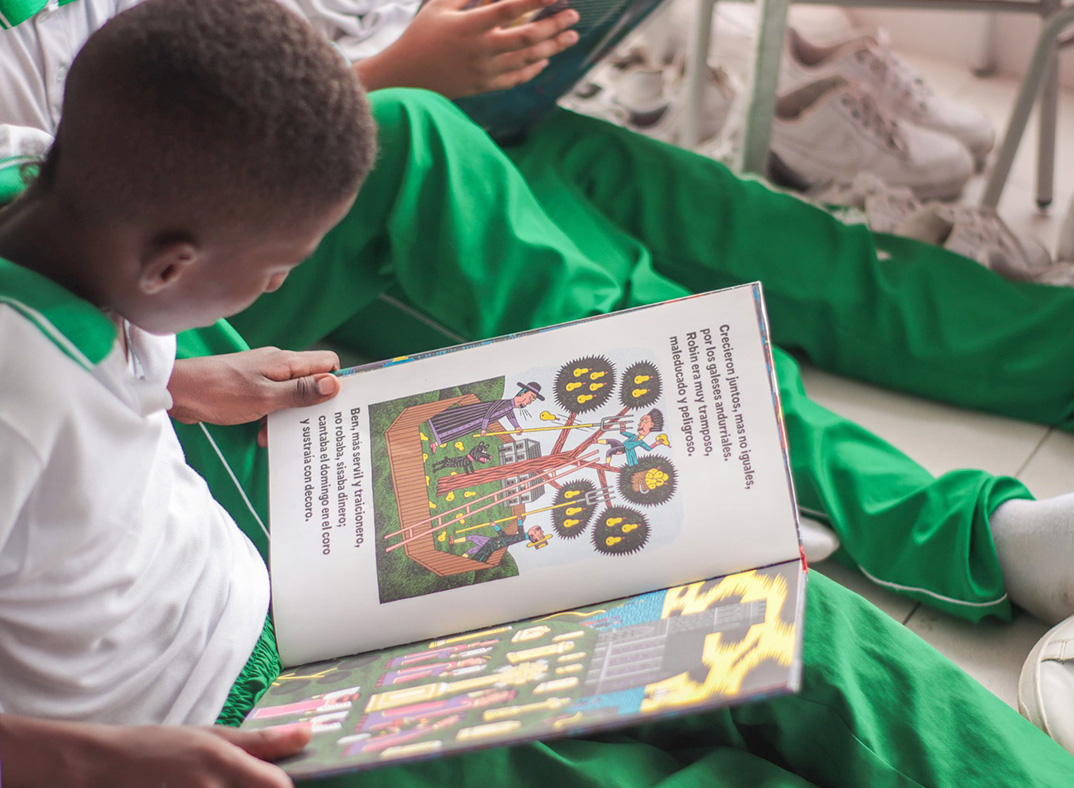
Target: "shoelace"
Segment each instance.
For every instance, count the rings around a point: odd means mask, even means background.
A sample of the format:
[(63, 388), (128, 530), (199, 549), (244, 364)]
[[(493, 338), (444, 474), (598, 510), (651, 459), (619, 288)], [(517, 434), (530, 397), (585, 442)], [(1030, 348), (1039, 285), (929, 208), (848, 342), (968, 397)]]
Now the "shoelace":
[(891, 50), (882, 38), (875, 45), (855, 52), (855, 59), (878, 74), (882, 84), (886, 85), (905, 101), (916, 103), (921, 110), (926, 110), (930, 99), (935, 93), (925, 82), (921, 75), (908, 65)]
[(863, 127), (872, 131), (889, 149), (905, 153), (906, 143), (897, 122), (884, 114), (870, 95), (848, 91), (843, 94), (841, 100), (842, 104), (850, 110), (852, 117), (860, 123)]

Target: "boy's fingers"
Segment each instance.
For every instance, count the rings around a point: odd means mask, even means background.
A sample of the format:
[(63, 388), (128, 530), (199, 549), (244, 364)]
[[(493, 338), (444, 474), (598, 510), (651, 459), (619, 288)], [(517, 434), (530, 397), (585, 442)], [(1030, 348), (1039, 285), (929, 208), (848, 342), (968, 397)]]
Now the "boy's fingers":
[(522, 50), (510, 52), (497, 57), (495, 63), (497, 70), (506, 73), (513, 72), (535, 63), (546, 60), (568, 48), (577, 42), (578, 34), (574, 31), (568, 30), (553, 38)]
[(267, 415), (281, 409), (310, 406), (329, 400), (339, 392), (341, 385), (340, 379), (330, 373), (320, 373), (282, 381), (268, 381), (263, 384), (260, 405), (261, 413)]
[(527, 66), (521, 69), (502, 74), (490, 81), (487, 90), (491, 91), (508, 89), (526, 83), (538, 75), (548, 64), (548, 60), (543, 60)]
[(253, 731), (242, 730), (225, 726), (215, 726), (210, 729), (213, 733), (226, 741), (239, 747), (249, 754), (266, 761), (272, 761), (301, 752), (311, 739), (311, 731), (308, 725), (298, 724)]
[(468, 20), (479, 30), (487, 31), (507, 25), (515, 24), (524, 21), (524, 17), (539, 11), (553, 4), (557, 0), (498, 0), (482, 7), (466, 10)]
[(515, 27), (501, 29), (494, 32), (491, 37), (491, 42), (495, 52), (500, 53), (516, 52), (554, 41), (560, 42), (556, 49), (550, 50), (546, 56), (556, 54), (577, 41), (577, 33), (573, 31), (563, 33), (579, 21), (578, 11), (567, 9), (545, 19)]
[(282, 404), (281, 407), (301, 407), (317, 404), (332, 398), (339, 392), (341, 385), (340, 379), (333, 375), (328, 373), (311, 375), (295, 379), (290, 384), (292, 391), (292, 401), (288, 404)]
[(288, 373), (287, 378), (293, 378), (312, 375), (319, 373), (332, 372), (340, 368), (339, 356), (334, 352), (326, 350), (291, 352), (286, 358)]

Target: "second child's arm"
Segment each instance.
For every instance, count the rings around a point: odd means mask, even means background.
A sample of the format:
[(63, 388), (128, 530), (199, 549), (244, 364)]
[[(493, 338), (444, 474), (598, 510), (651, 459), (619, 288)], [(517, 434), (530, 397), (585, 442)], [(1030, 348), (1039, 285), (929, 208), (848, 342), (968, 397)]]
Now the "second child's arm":
[[(279, 409), (314, 405), (332, 398), (338, 393), (341, 383), (332, 373), (340, 368), (338, 356), (330, 351), (291, 352), (272, 348), (260, 348), (243, 352), (177, 360), (168, 387), (173, 399), (170, 415), (179, 422), (230, 425), (256, 421)], [(264, 446), (264, 429), (258, 440)]]
[(417, 87), (429, 89), (451, 98), (510, 88), (530, 80), (547, 66), (548, 59), (574, 44), (579, 36), (569, 28), (578, 21), (578, 13), (570, 8), (536, 21), (513, 23), (553, 4), (557, 0), (501, 0), (475, 8), (465, 9), (468, 0), (428, 0), (398, 40), (386, 49), (356, 64), (355, 71), (368, 90), (390, 87)]

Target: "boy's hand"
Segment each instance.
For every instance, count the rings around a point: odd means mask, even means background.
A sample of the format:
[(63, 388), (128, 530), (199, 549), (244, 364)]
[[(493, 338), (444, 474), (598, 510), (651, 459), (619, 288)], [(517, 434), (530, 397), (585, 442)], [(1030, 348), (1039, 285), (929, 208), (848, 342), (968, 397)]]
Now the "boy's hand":
[(578, 12), (568, 8), (539, 21), (514, 23), (552, 4), (557, 0), (500, 0), (474, 8), (463, 9), (469, 0), (429, 0), (396, 42), (378, 54), (356, 64), (355, 71), (368, 90), (390, 87), (417, 87), (429, 89), (451, 98), (510, 88), (530, 80), (546, 67), (549, 59), (578, 41), (577, 33), (567, 29), (578, 21)]
[(301, 752), (311, 737), (307, 726), (258, 731), (246, 731), (222, 727), (201, 728), (181, 726), (117, 726), (59, 722), (1, 715), (0, 720), (0, 754), (3, 760), (4, 788), (29, 788), (76, 785), (86, 788), (139, 788), (165, 786), (172, 788), (217, 788), (221, 786), (241, 786), (245, 788), (291, 788), (293, 782), (281, 769), (266, 762)]
[[(269, 347), (236, 353), (177, 360), (168, 387), (173, 399), (170, 416), (183, 423), (203, 422), (222, 425), (230, 425), (256, 421), (277, 410), (317, 404), (336, 396), (342, 383), (331, 373), (340, 367), (338, 356), (330, 351), (291, 352)], [(262, 428), (258, 442), (265, 446), (265, 432)]]

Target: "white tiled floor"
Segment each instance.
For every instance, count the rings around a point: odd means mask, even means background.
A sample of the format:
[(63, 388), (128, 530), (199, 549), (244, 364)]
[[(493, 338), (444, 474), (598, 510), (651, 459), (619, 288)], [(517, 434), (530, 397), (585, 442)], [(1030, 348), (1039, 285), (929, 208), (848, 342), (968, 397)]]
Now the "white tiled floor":
[[(889, 392), (807, 368), (802, 371), (809, 393), (820, 403), (867, 426), (936, 473), (961, 467), (977, 467), (1022, 479), (1038, 498), (1074, 491), (1074, 436), (1043, 427), (958, 409)], [(816, 567), (867, 598), (936, 647), (1012, 706), (1016, 705), (1017, 678), (1026, 655), (1047, 626), (1024, 613), (1011, 624), (987, 623), (975, 626), (905, 600), (868, 582), (855, 572), (829, 561)], [(1040, 213), (1035, 205), (1036, 129), (1035, 120), (1027, 131), (999, 207), (1000, 214), (1016, 233), (1036, 238), (1054, 251), (1066, 206), (1074, 190), (1074, 150), (1058, 146), (1054, 201), (1050, 214)], [(1015, 79), (999, 76), (986, 79), (975, 78), (965, 66), (909, 55), (905, 57), (924, 73), (939, 94), (973, 104), (985, 111), (1002, 132), (1018, 86)], [(1074, 93), (1060, 98), (1058, 139), (1070, 139), (1074, 131)], [(967, 189), (964, 200), (973, 200), (980, 192), (982, 178), (978, 177)]]

